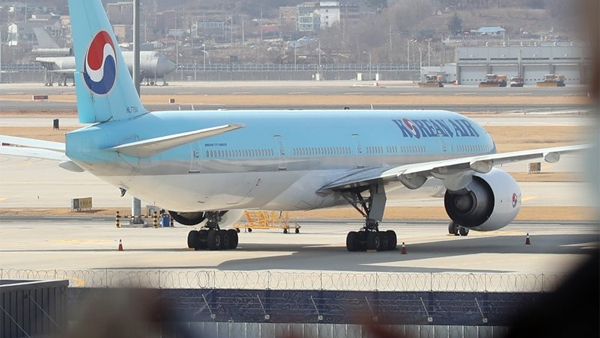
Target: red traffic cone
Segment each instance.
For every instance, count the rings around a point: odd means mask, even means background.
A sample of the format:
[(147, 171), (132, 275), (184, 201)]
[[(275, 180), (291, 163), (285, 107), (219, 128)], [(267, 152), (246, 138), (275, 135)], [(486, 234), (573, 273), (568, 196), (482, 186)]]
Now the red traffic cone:
[(407, 254), (407, 250), (406, 249), (405, 244), (406, 243), (402, 242), (401, 250), (401, 254)]
[(526, 238), (525, 245), (529, 245), (531, 244), (529, 235), (527, 232)]
[(118, 251), (124, 251), (123, 248), (123, 246), (121, 240), (119, 240)]

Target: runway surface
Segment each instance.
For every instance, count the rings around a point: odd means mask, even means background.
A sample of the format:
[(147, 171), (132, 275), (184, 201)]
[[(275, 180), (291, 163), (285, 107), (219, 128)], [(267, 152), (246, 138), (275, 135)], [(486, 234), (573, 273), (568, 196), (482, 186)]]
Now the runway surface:
[[(299, 220), (302, 231), (298, 234), (284, 234), (279, 230), (256, 230), (251, 233), (241, 231), (239, 249), (226, 251), (189, 251), (184, 244), (190, 227), (178, 226), (174, 228), (116, 228), (113, 220), (88, 218), (72, 219), (50, 218), (5, 218), (0, 229), (0, 260), (2, 269), (25, 269), (92, 270), (103, 269), (187, 271), (201, 269), (214, 269), (222, 271), (260, 271), (265, 270), (343, 272), (480, 273), (557, 274), (569, 273), (592, 250), (597, 249), (598, 227), (593, 223), (559, 222), (519, 222), (495, 232), (472, 232), (466, 237), (448, 236), (446, 222), (385, 222), (385, 229), (396, 230), (399, 243), (406, 242), (407, 254), (403, 255), (398, 251), (349, 253), (345, 247), (345, 238), (348, 231), (357, 230), (361, 227), (361, 221)], [(119, 240), (123, 242), (124, 252), (117, 251)], [(530, 235), (531, 245), (525, 245), (526, 232)]]

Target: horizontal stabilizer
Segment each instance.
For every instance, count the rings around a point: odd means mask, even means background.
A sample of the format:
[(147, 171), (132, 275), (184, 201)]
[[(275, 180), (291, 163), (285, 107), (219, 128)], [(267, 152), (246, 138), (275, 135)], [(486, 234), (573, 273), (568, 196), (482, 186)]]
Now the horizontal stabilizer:
[(69, 158), (65, 154), (61, 152), (44, 149), (36, 148), (19, 147), (7, 146), (0, 146), (0, 155), (21, 156), (19, 157), (37, 158), (58, 161), (69, 161)]
[(124, 144), (107, 149), (129, 156), (141, 158), (144, 157), (149, 157), (178, 146), (202, 139), (222, 134), (231, 131), (245, 127), (243, 124), (229, 124), (220, 126), (193, 131), (165, 136)]
[(10, 136), (0, 135), (0, 144), (5, 145), (13, 145), (15, 146), (26, 147), (44, 149), (65, 153), (65, 145), (64, 143), (48, 141), (26, 138)]

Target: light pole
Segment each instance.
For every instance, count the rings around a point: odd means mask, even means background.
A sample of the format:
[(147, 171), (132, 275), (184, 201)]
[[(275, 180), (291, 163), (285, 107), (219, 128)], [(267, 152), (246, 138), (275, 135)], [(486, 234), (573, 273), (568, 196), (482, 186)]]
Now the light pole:
[(365, 51), (362, 53), (368, 53), (369, 55), (369, 61), (368, 65), (369, 71), (369, 80), (372, 80), (371, 68), (372, 64), (372, 52), (370, 51)]

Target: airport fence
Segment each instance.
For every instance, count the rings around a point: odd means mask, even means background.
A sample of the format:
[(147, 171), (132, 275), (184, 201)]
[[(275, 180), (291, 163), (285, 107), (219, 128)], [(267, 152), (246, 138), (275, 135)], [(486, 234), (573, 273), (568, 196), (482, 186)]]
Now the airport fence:
[(61, 279), (68, 280), (70, 287), (87, 288), (144, 287), (162, 289), (228, 289), (299, 290), (348, 291), (412, 292), (552, 292), (569, 276), (550, 274), (463, 273), (449, 273), (335, 272), (259, 271), (179, 270), (130, 270), (108, 269), (80, 270), (46, 270), (0, 269), (0, 279)]

